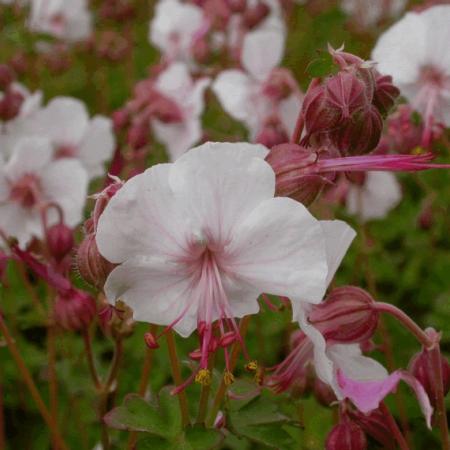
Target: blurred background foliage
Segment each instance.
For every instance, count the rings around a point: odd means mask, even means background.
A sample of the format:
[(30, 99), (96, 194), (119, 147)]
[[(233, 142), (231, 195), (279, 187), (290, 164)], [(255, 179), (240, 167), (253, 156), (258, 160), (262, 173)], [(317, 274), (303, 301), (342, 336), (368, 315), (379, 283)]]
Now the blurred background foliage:
[[(354, 284), (369, 289), (379, 300), (393, 303), (405, 310), (423, 327), (431, 326), (443, 332), (442, 350), (448, 357), (450, 350), (450, 217), (450, 174), (446, 171), (432, 171), (425, 173), (399, 175), (403, 190), (403, 201), (386, 219), (361, 225), (341, 209), (316, 202), (311, 209), (318, 218), (338, 217), (346, 220), (358, 230), (358, 235), (336, 276), (335, 285)], [(96, 35), (110, 29), (131, 36), (133, 44), (127, 62), (114, 63), (103, 60), (93, 53), (87, 44), (74, 47), (69, 54), (71, 69), (58, 73), (49, 70), (43, 59), (34, 54), (35, 41), (42, 38), (29, 33), (24, 26), (25, 17), (13, 14), (11, 8), (0, 7), (0, 62), (6, 62), (19, 53), (26, 54), (29, 66), (19, 80), (31, 90), (42, 89), (46, 100), (58, 95), (73, 96), (85, 101), (91, 113), (109, 114), (124, 104), (131, 94), (136, 81), (146, 77), (150, 66), (158, 62), (159, 54), (147, 43), (148, 23), (155, 2), (136, 0), (137, 14), (133, 21), (123, 25), (103, 20), (97, 22)], [(335, 47), (345, 44), (345, 49), (367, 59), (377, 37), (388, 24), (366, 33), (357, 32), (349, 25), (347, 17), (334, 2), (321, 0), (311, 9), (296, 4), (290, 7), (288, 16), (289, 32), (284, 64), (294, 73), (302, 88), (306, 89), (311, 78), (310, 71), (316, 69), (328, 43)], [(57, 338), (57, 364), (59, 403), (59, 419), (64, 436), (71, 449), (92, 449), (99, 441), (94, 392), (87, 369), (81, 335), (59, 331)], [(268, 448), (318, 450), (324, 448), (324, 440), (336, 417), (336, 411), (320, 406), (311, 394), (301, 398), (285, 395), (278, 399), (265, 392), (263, 401), (279, 403), (283, 413), (300, 424), (271, 427), (266, 435), (250, 439), (229, 435), (220, 448), (240, 450)], [(31, 300), (17, 266), (10, 262), (5, 284), (1, 288), (0, 306), (44, 398), (49, 398), (46, 344), (46, 329)], [(6, 348), (0, 340), (0, 393), (4, 409), (4, 420), (9, 450), (43, 450), (49, 448), (49, 436)], [(246, 340), (250, 354), (264, 366), (273, 366), (286, 355), (289, 333), (293, 330), (288, 311), (273, 312), (262, 306), (262, 313), (252, 318)], [(120, 374), (116, 403), (120, 404), (127, 393), (137, 392), (146, 348), (142, 336), (149, 327), (145, 324), (137, 324), (134, 334), (125, 341), (125, 355)], [(391, 395), (387, 401), (397, 415), (399, 403), (407, 412), (415, 450), (439, 448), (437, 434), (428, 432), (414, 396), (402, 385), (397, 397)], [(373, 354), (391, 369), (406, 366), (411, 356), (419, 350), (417, 342), (392, 320), (386, 320), (384, 324), (393, 351), (393, 368), (381, 351)], [(244, 130), (223, 112), (209, 91), (207, 109), (204, 115), (205, 132), (210, 140), (221, 140), (230, 135), (245, 137)], [(150, 383), (153, 394), (172, 382), (166, 349), (164, 345), (154, 352)], [(94, 349), (101, 374), (105, 374), (112, 355), (112, 344), (97, 328)], [(179, 353), (184, 358), (195, 345), (195, 338), (184, 340), (177, 338)], [(112, 431), (116, 449), (125, 449), (128, 437), (126, 432)], [(235, 373), (240, 383), (251, 383), (251, 377), (244, 372), (242, 359)], [(199, 386), (192, 385), (187, 391), (192, 409), (199, 396)], [(49, 295), (44, 285), (31, 277), (30, 281), (35, 284), (43, 299)], [(164, 160), (164, 151), (155, 149), (150, 163)], [(449, 161), (449, 149), (443, 147), (439, 149), (442, 160)], [(92, 2), (95, 11), (100, 0)], [(187, 361), (184, 375), (189, 373)], [(83, 289), (90, 289), (79, 280)]]

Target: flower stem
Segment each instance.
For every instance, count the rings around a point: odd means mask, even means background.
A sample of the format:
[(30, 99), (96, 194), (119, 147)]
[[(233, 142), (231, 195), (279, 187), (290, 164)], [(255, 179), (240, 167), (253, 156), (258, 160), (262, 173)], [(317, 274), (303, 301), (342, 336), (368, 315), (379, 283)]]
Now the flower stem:
[[(211, 390), (211, 384), (205, 384), (207, 385), (202, 385), (199, 403), (199, 407), (196, 422), (198, 424), (204, 424), (205, 422), (207, 413), (209, 398)], [(215, 354), (210, 354), (208, 362), (208, 370), (212, 373), (214, 366)]]
[(380, 302), (376, 302), (375, 307), (377, 311), (382, 312), (388, 313), (394, 317), (414, 335), (425, 348), (430, 348), (434, 345), (434, 341), (405, 313), (401, 310), (395, 306), (391, 304)]
[[(50, 412), (55, 423), (59, 422), (58, 421), (58, 386), (56, 370), (56, 357), (55, 334), (55, 327), (51, 320), (51, 318), (47, 327), (47, 342), (48, 364), (48, 380), (49, 386), (50, 408)], [(58, 448), (57, 442), (55, 441), (53, 446), (54, 450)]]
[(90, 332), (88, 328), (83, 330), (83, 336), (87, 361), (92, 380), (97, 390), (101, 390), (101, 383), (95, 364), (92, 348), (92, 341)]
[(10, 352), (29, 390), (32, 397), (35, 402), (42, 417), (49, 428), (52, 435), (53, 439), (57, 445), (59, 450), (69, 450), (61, 435), (57, 425), (42, 399), (30, 373), (17, 347), (13, 338), (10, 334), (6, 324), (3, 319), (2, 315), (0, 313), (0, 330), (4, 337)]
[(441, 357), (439, 344), (437, 344), (430, 350), (431, 362), (435, 379), (435, 391), (436, 421), (440, 429), (442, 445), (442, 450), (450, 450), (450, 445), (449, 432), (447, 420), (445, 400), (443, 384), (443, 379)]
[(0, 449), (5, 449), (6, 447), (5, 427), (4, 416), (4, 400), (3, 389), (1, 371), (0, 374)]
[[(208, 420), (206, 422), (206, 426), (211, 427), (214, 425), (214, 422), (221, 406), (227, 390), (227, 385), (223, 378), (218, 389), (215, 396)], [(239, 342), (236, 342), (233, 347), (230, 359), (230, 372), (234, 369), (236, 365), (238, 356), (241, 350), (241, 346)], [(239, 330), (240, 335), (243, 340), (247, 331), (250, 319), (251, 316), (246, 316), (240, 321)]]
[[(168, 350), (172, 370), (172, 374), (176, 387), (183, 383), (180, 366), (177, 354), (175, 339), (172, 330), (169, 330), (166, 334), (166, 339)], [(183, 389), (177, 394), (179, 402), (183, 425), (184, 426), (188, 425), (190, 421), (189, 417), (188, 404), (186, 394)]]
[(387, 407), (384, 402), (380, 402), (380, 409), (384, 415), (389, 427), (399, 446), (400, 450), (410, 450), (405, 438), (399, 428), (394, 418)]

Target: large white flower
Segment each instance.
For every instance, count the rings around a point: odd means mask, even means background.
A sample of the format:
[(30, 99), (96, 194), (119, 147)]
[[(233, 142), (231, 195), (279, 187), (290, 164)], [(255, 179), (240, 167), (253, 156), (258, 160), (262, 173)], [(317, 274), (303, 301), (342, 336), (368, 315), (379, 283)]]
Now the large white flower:
[(29, 135), (45, 137), (49, 139), (53, 146), (55, 158), (62, 158), (66, 157), (78, 159), (87, 171), (90, 178), (104, 175), (105, 171), (104, 163), (111, 158), (114, 149), (115, 141), (112, 126), (112, 121), (108, 118), (98, 115), (90, 119), (84, 103), (74, 98), (66, 97), (57, 97), (49, 102), (47, 106), (36, 113), (20, 127), (19, 132), (24, 135)]
[(205, 22), (202, 9), (194, 4), (184, 3), (177, 0), (160, 0), (155, 7), (155, 14), (150, 24), (149, 33), (149, 40), (154, 45), (170, 60), (181, 60), (187, 62), (191, 60), (191, 50), (195, 37), (201, 30)]
[(400, 186), (394, 174), (387, 172), (367, 172), (362, 186), (351, 184), (349, 186), (346, 199), (346, 207), (349, 213), (358, 215), (362, 220), (381, 219), (385, 217), (400, 201), (402, 196)]
[(165, 71), (161, 73), (156, 82), (155, 87), (159, 92), (174, 102), (178, 107), (181, 114), (181, 120), (173, 123), (166, 123), (156, 119), (152, 119), (152, 126), (157, 138), (166, 145), (169, 154), (172, 161), (176, 159), (193, 145), (199, 141), (202, 136), (202, 129), (200, 117), (204, 108), (204, 91), (209, 86), (210, 82), (209, 78), (201, 78), (194, 81), (189, 73), (188, 67), (183, 63), (177, 62), (170, 65)]
[(75, 42), (87, 39), (90, 35), (92, 31), (92, 17), (87, 4), (87, 0), (31, 0), (31, 13), (29, 23), (30, 29), (34, 31), (46, 33), (63, 40), (70, 42)]
[(136, 320), (171, 326), (183, 336), (187, 336), (198, 326), (202, 331), (202, 365), (206, 364), (212, 322), (218, 319), (221, 326), (233, 328), (234, 318), (258, 312), (257, 296), (263, 292), (289, 297), (294, 304), (303, 298), (310, 302), (320, 302), (326, 289), (329, 267), (326, 247), (341, 248), (340, 242), (346, 239), (347, 227), (338, 221), (328, 222), (327, 232), (302, 204), (288, 198), (275, 197), (275, 174), (264, 159), (269, 150), (263, 146), (240, 143), (207, 143), (189, 151), (172, 164), (157, 165), (128, 181), (112, 199), (100, 218), (97, 231), (97, 244), (104, 257), (119, 266), (112, 271), (105, 285), (105, 293), (112, 304), (120, 298), (132, 308)]
[[(33, 237), (43, 238), (42, 214), (45, 208), (51, 204), (55, 204), (60, 207), (64, 215), (64, 221), (69, 226), (76, 226), (81, 220), (87, 189), (87, 173), (76, 159), (66, 159), (54, 160), (51, 143), (46, 139), (36, 138), (24, 138), (17, 142), (16, 147), (10, 159), (5, 163), (1, 159), (0, 166), (0, 228), (5, 235), (17, 238), (21, 247), (25, 246)], [(57, 221), (56, 211), (52, 208), (47, 215), (49, 226)]]
[(450, 53), (447, 48), (450, 40), (450, 5), (441, 5), (432, 7), (420, 13), (412, 12), (408, 13), (380, 37), (371, 55), (376, 62), (381, 73), (391, 75), (395, 84), (399, 87), (403, 95), (423, 114), (428, 125), (431, 118), (450, 126)]
[(301, 104), (301, 97), (298, 91), (290, 94), (287, 98), (281, 99), (274, 97), (268, 85), (274, 70), (280, 63), (284, 52), (285, 35), (284, 30), (278, 27), (267, 27), (247, 33), (244, 39), (241, 58), (243, 70), (234, 69), (222, 71), (216, 79), (212, 88), (226, 112), (236, 119), (243, 122), (249, 130), (251, 139), (254, 140), (262, 130), (267, 119), (275, 117), (279, 120), (287, 135), (292, 134)]

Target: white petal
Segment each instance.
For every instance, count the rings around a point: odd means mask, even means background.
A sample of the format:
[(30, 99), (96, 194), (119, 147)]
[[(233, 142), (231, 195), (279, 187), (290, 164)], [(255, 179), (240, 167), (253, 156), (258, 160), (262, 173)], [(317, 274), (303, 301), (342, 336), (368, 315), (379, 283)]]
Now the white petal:
[(83, 165), (87, 170), (90, 178), (103, 175), (105, 174), (104, 163), (111, 158), (114, 150), (115, 141), (112, 126), (111, 120), (102, 116), (97, 116), (92, 119), (83, 138), (77, 154)]
[(297, 121), (298, 117), (302, 104), (302, 99), (300, 95), (293, 93), (287, 98), (281, 101), (278, 108), (279, 113), (280, 117), (285, 129), (289, 136), (293, 134)]
[(248, 32), (244, 38), (242, 54), (242, 63), (245, 69), (256, 79), (262, 81), (266, 80), (272, 70), (279, 65), (283, 56), (285, 39), (284, 34), (281, 30), (276, 28), (272, 29), (265, 29)]
[(186, 153), (176, 161), (170, 174), (170, 184), (182, 204), (200, 233), (210, 235), (216, 240), (223, 243), (230, 239), (234, 227), (262, 201), (273, 196), (275, 188), (275, 176), (270, 166), (262, 158), (269, 152), (264, 146), (239, 143), (230, 144), (224, 143), (206, 143)]
[(328, 269), (326, 261), (325, 242), (321, 226), (302, 204), (288, 198), (277, 197), (263, 202), (248, 215), (240, 225), (236, 228), (234, 237), (227, 250), (230, 261), (230, 270), (237, 274), (241, 278), (266, 293), (290, 297), (292, 302), (303, 300), (310, 302), (320, 302), (326, 290), (326, 278)]
[(395, 207), (401, 199), (401, 189), (394, 174), (387, 172), (368, 172), (363, 187), (351, 185), (348, 192), (346, 205), (349, 213), (359, 215), (363, 220), (377, 219), (385, 217), (391, 209)]
[(326, 281), (327, 285), (331, 282), (339, 266), (356, 234), (356, 232), (348, 225), (344, 222), (339, 220), (330, 220), (328, 221), (320, 221), (325, 239), (326, 251), (328, 268), (328, 272)]
[(17, 238), (20, 248), (25, 248), (33, 236), (42, 237), (43, 233), (42, 226), (41, 217), (38, 211), (26, 209), (15, 203), (8, 203), (0, 204), (0, 227), (5, 234)]
[(225, 111), (237, 120), (246, 121), (249, 117), (251, 111), (250, 98), (252, 91), (252, 87), (254, 84), (248, 76), (244, 72), (237, 70), (227, 70), (220, 73), (213, 84), (212, 89), (215, 94), (218, 98)]
[[(135, 320), (164, 325), (168, 325), (180, 315), (192, 299), (191, 287), (189, 281), (173, 262), (155, 257), (149, 257), (137, 256), (123, 263), (112, 271), (105, 284), (105, 292), (110, 303), (114, 304), (119, 298), (133, 309), (133, 315)], [(174, 328), (181, 336), (187, 336), (197, 327), (197, 306), (194, 300), (190, 310)]]
[(73, 227), (81, 222), (83, 215), (83, 209), (85, 204), (87, 193), (88, 178), (87, 173), (78, 160), (66, 158), (54, 161), (45, 168), (41, 176), (41, 182), (45, 193), (48, 199), (60, 205), (63, 210), (65, 223), (69, 226)]
[(159, 75), (156, 83), (156, 87), (159, 91), (178, 103), (180, 102), (180, 97), (184, 98), (188, 92), (192, 89), (192, 79), (190, 75), (188, 66), (186, 64), (179, 62), (171, 64), (168, 68)]
[(172, 164), (161, 164), (152, 167), (143, 173), (132, 178), (115, 194), (102, 214), (98, 224), (96, 239), (98, 247), (103, 256), (113, 263), (120, 263), (137, 255), (156, 255), (174, 258), (183, 252), (184, 238), (187, 225), (181, 215), (179, 206), (168, 183), (169, 172)]

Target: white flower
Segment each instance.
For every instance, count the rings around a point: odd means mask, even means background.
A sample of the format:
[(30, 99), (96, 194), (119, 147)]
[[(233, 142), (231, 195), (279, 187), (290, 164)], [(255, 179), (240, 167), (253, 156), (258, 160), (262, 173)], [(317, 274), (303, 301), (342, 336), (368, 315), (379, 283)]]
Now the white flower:
[(30, 29), (33, 31), (47, 33), (57, 38), (71, 42), (75, 42), (87, 39), (90, 35), (92, 31), (92, 17), (87, 4), (87, 0), (31, 0), (31, 13), (29, 23)]
[(362, 186), (351, 184), (350, 183), (346, 199), (346, 207), (349, 213), (357, 215), (363, 220), (380, 219), (384, 218), (400, 201), (402, 196), (400, 186), (396, 179), (395, 175), (389, 172), (384, 172), (374, 171), (366, 173), (364, 182)]
[(56, 97), (49, 102), (47, 106), (36, 113), (21, 127), (21, 134), (45, 137), (49, 139), (53, 146), (55, 158), (69, 157), (78, 159), (87, 171), (90, 179), (105, 174), (104, 163), (111, 158), (114, 149), (115, 141), (112, 126), (112, 121), (108, 118), (98, 115), (90, 119), (84, 103), (74, 98), (66, 97)]
[(155, 7), (155, 14), (150, 24), (149, 33), (149, 40), (155, 46), (170, 60), (181, 60), (187, 62), (191, 60), (191, 48), (197, 33), (203, 28), (204, 22), (203, 12), (201, 8), (195, 5), (181, 2), (177, 0), (160, 0)]
[[(186, 153), (174, 163), (155, 166), (129, 180), (111, 200), (100, 218), (97, 230), (97, 245), (104, 257), (119, 266), (112, 271), (105, 285), (105, 293), (112, 304), (120, 298), (132, 308), (136, 320), (171, 326), (183, 336), (188, 336), (198, 325), (202, 330), (202, 366), (206, 365), (212, 322), (216, 320), (227, 329), (235, 327), (234, 318), (258, 312), (257, 298), (262, 293), (288, 296), (294, 304), (301, 299), (320, 303), (326, 289), (329, 267), (326, 252), (326, 246), (339, 248), (342, 237), (341, 222), (330, 222), (330, 229), (325, 233), (321, 223), (314, 218), (303, 205), (288, 198), (273, 198), (275, 190), (275, 174), (263, 159), (269, 151), (264, 146), (241, 143), (207, 143)], [(335, 247), (326, 242), (330, 235), (336, 242)]]
[(209, 86), (210, 82), (209, 78), (201, 78), (195, 81), (191, 77), (189, 73), (188, 68), (185, 64), (178, 62), (170, 65), (165, 71), (160, 74), (155, 86), (159, 92), (174, 102), (178, 107), (182, 117), (181, 122), (165, 123), (156, 119), (152, 119), (152, 124), (153, 130), (159, 140), (166, 145), (169, 154), (172, 161), (176, 159), (193, 145), (199, 141), (202, 136), (202, 129), (200, 117), (204, 108), (204, 91)]
[(392, 17), (396, 17), (404, 10), (408, 0), (387, 0), (342, 0), (341, 4), (343, 11), (350, 15), (355, 22), (362, 28), (367, 27), (372, 27), (378, 24), (381, 20)]
[[(17, 142), (12, 157), (6, 162), (0, 161), (0, 228), (6, 235), (16, 237), (23, 248), (33, 237), (43, 238), (42, 211), (50, 204), (56, 204), (61, 208), (64, 215), (64, 222), (69, 226), (75, 226), (81, 221), (83, 208), (85, 202), (87, 187), (87, 173), (76, 159), (66, 159), (54, 160), (52, 147), (48, 139), (36, 138), (24, 138)], [(48, 212), (47, 216), (49, 225), (56, 223), (58, 217), (53, 207)]]
[(378, 64), (378, 68), (381, 73), (391, 75), (395, 85), (399, 87), (403, 95), (411, 102), (412, 106), (424, 115), (428, 127), (432, 118), (450, 126), (450, 54), (448, 47), (450, 40), (450, 5), (441, 5), (432, 7), (420, 13), (412, 12), (408, 13), (381, 36), (373, 50), (372, 57)]
[(244, 71), (235, 69), (223, 71), (215, 80), (212, 88), (225, 110), (235, 119), (243, 122), (249, 130), (251, 139), (254, 140), (261, 131), (267, 119), (275, 117), (280, 121), (286, 133), (290, 135), (294, 129), (297, 116), (301, 106), (301, 98), (298, 92), (291, 93), (288, 97), (281, 100), (272, 96), (266, 89), (274, 69), (280, 64), (284, 50), (285, 36), (284, 31), (277, 27), (268, 27), (247, 33), (244, 39), (241, 58)]

